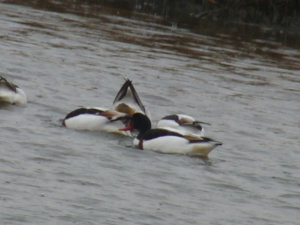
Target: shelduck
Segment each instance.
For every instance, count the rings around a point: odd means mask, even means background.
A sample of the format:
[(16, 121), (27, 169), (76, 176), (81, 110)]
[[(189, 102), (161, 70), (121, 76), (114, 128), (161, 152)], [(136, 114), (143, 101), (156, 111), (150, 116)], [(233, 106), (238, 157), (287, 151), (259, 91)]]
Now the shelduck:
[(138, 136), (134, 140), (132, 144), (142, 150), (150, 150), (159, 152), (163, 153), (184, 154), (194, 156), (198, 156), (207, 159), (210, 152), (216, 147), (222, 145), (222, 143), (214, 140), (207, 137), (196, 137), (193, 135), (183, 135), (179, 133), (174, 129), (165, 129), (163, 128), (151, 129), (151, 122), (148, 117), (144, 114), (139, 113), (135, 113), (131, 118), (128, 123), (126, 127), (119, 129), (122, 131), (134, 130), (135, 129), (139, 131)]
[(157, 128), (164, 128), (166, 129), (171, 128), (175, 130), (177, 132), (183, 135), (193, 135), (197, 137), (201, 137), (204, 136), (204, 130), (202, 126), (200, 125), (203, 124), (209, 125), (211, 124), (207, 123), (196, 120), (192, 117), (187, 115), (181, 114), (172, 114), (174, 115), (169, 115), (162, 118), (157, 124)]
[(131, 131), (120, 131), (119, 128), (124, 127), (124, 123), (127, 123), (127, 117), (132, 115), (137, 112), (144, 113), (146, 112), (145, 108), (140, 99), (132, 84), (132, 80), (126, 79), (124, 84), (123, 84), (113, 102), (113, 104), (110, 109), (104, 108), (94, 107), (90, 107), (80, 108), (73, 111), (68, 114), (63, 120), (62, 125), (72, 129), (85, 130), (103, 131), (117, 133), (122, 134), (127, 136), (131, 136)]
[(127, 114), (103, 108), (93, 107), (87, 107), (85, 108), (80, 108), (73, 111), (68, 114), (63, 121), (62, 125), (72, 129), (82, 130), (99, 131), (103, 131), (122, 134), (127, 136), (131, 136), (131, 131), (120, 131), (119, 128), (125, 125), (121, 120), (117, 118), (121, 117), (125, 118)]
[(0, 76), (0, 104), (11, 104), (21, 106), (25, 106), (27, 103), (27, 99), (26, 95), (22, 89), (21, 89), (15, 84), (6, 80), (4, 77)]

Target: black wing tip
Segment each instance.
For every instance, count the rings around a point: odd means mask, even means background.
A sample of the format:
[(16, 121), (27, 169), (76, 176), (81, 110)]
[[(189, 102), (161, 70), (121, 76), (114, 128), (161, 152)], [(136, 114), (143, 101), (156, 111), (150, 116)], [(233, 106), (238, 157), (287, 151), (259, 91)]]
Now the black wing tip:
[(104, 111), (99, 109), (93, 108), (78, 108), (78, 109), (71, 111), (73, 112), (68, 113), (64, 119), (65, 120), (69, 119), (70, 118), (75, 117), (82, 114), (91, 114), (98, 115), (102, 113)]
[(132, 80), (128, 79), (129, 78), (124, 78), (125, 82), (120, 89), (113, 102), (114, 105), (117, 101), (119, 101), (125, 97), (127, 93), (128, 89), (129, 88), (132, 94), (135, 101), (139, 106), (142, 110), (144, 112), (146, 112), (146, 110), (139, 97), (132, 83)]
[(131, 84), (132, 86), (132, 81), (130, 79), (126, 78), (124, 78), (125, 82), (124, 83), (121, 87), (114, 100), (113, 103), (114, 104), (118, 101), (119, 101), (125, 96), (126, 96), (128, 88), (130, 87)]
[(142, 110), (145, 114), (146, 112), (146, 111), (145, 107), (139, 97), (132, 83), (132, 81), (129, 86), (129, 87), (136, 102)]
[(149, 140), (165, 136), (173, 136), (182, 137), (184, 136), (176, 132), (171, 131), (166, 129), (161, 128), (158, 128), (149, 130), (144, 134), (143, 139), (145, 140)]
[(129, 78), (124, 78), (125, 81), (121, 88), (122, 90), (123, 86), (127, 88), (132, 84), (132, 80), (128, 79)]
[(11, 82), (10, 82), (5, 78), (1, 76), (0, 77), (0, 81), (3, 81), (6, 85), (6, 86), (12, 90), (12, 91), (17, 92), (16, 88), (20, 88), (15, 84), (14, 84)]
[(128, 78), (124, 77), (125, 82), (128, 82), (133, 83), (131, 82), (133, 81)]
[(210, 142), (214, 142), (215, 147), (216, 146), (220, 146), (224, 144), (223, 143), (212, 139), (207, 137), (201, 137), (201, 139), (197, 140), (190, 140), (190, 143), (199, 143)]

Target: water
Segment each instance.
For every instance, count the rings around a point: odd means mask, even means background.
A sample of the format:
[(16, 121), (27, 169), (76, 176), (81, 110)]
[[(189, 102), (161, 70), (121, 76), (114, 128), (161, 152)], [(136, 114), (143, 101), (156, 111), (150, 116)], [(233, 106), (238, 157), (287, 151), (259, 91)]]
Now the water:
[[(300, 53), (297, 44), (293, 45), (285, 38), (259, 35), (246, 36), (250, 29), (228, 32), (206, 29), (195, 30), (157, 23), (158, 18), (137, 19), (132, 14), (126, 15), (102, 7), (100, 13), (87, 5), (80, 11), (75, 4), (71, 7), (60, 6), (42, 9), (34, 3), (25, 6), (0, 3), (0, 74), (19, 85), (28, 95), (28, 104), (26, 108), (6, 107), (0, 109), (0, 163), (0, 192), (0, 224), (294, 224), (299, 222), (300, 184), (299, 163), (300, 159), (299, 146)], [(163, 116), (172, 113), (186, 113), (213, 125), (205, 127), (206, 135), (225, 143), (211, 152), (209, 163), (200, 159), (177, 155), (166, 155), (148, 151), (139, 151), (130, 147), (132, 139), (112, 134), (69, 130), (61, 126), (61, 120), (68, 112), (82, 106), (109, 107), (123, 81), (123, 77), (131, 78), (143, 102), (150, 109), (154, 125)]]

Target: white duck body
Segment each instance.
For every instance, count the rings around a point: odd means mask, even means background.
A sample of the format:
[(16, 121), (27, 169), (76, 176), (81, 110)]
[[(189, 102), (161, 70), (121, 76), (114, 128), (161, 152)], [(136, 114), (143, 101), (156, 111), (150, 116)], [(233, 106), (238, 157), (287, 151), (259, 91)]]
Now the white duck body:
[(16, 105), (21, 106), (25, 106), (27, 103), (27, 99), (26, 95), (22, 89), (21, 89), (16, 85), (8, 81), (4, 78), (0, 76), (0, 103), (7, 103)]
[(100, 131), (104, 131), (112, 133), (117, 133), (122, 134), (127, 136), (131, 136), (131, 131), (119, 131), (120, 128), (124, 127), (124, 123), (120, 120), (117, 120), (117, 118), (126, 116), (126, 114), (114, 111), (109, 110), (104, 108), (92, 107), (87, 107), (85, 108), (81, 108), (73, 111), (67, 115), (62, 124), (67, 127), (72, 129), (83, 130)]
[(199, 121), (197, 121), (192, 117), (187, 115), (181, 114), (175, 114), (173, 115), (169, 115), (162, 118), (157, 124), (157, 128), (163, 128), (167, 129), (170, 128), (174, 129), (178, 132), (183, 135), (193, 135), (199, 137), (203, 137), (204, 135), (204, 130), (200, 123), (207, 124)]
[[(192, 143), (188, 140), (185, 138), (174, 136), (162, 136), (164, 137), (159, 137), (154, 139), (148, 140), (143, 140), (142, 143), (142, 149), (145, 150), (149, 150), (163, 153), (174, 154), (181, 154), (195, 156), (200, 156), (206, 158), (207, 158), (209, 153), (216, 147), (221, 144), (220, 143), (220, 142), (213, 141), (209, 141)], [(133, 141), (140, 146), (141, 146), (140, 141), (136, 138), (137, 140)]]
[(135, 129), (139, 131), (139, 135), (133, 140), (133, 145), (139, 148), (139, 149), (157, 151), (157, 152), (173, 154), (183, 154), (195, 156), (199, 156), (204, 158), (208, 158), (208, 154), (216, 147), (223, 144), (222, 143), (205, 137), (197, 137), (194, 135), (183, 135), (179, 133), (176, 129), (171, 128), (165, 129), (166, 128), (151, 129), (151, 122), (146, 116), (142, 114), (136, 113), (132, 117), (129, 123), (126, 127), (120, 130), (130, 130)]
[(199, 156), (205, 158), (207, 158), (209, 153), (216, 147), (222, 143), (215, 141), (214, 141), (210, 139), (207, 140), (203, 139), (203, 142), (196, 142), (194, 143), (183, 137), (173, 136), (163, 136), (148, 140), (138, 140), (136, 137), (133, 144), (137, 147), (141, 148), (144, 150), (150, 150), (162, 153), (173, 154), (183, 154), (193, 156)]

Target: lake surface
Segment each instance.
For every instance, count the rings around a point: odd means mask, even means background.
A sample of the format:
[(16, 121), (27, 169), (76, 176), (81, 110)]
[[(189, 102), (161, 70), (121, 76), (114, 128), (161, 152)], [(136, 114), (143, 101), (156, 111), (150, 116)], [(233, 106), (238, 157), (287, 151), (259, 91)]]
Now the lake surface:
[[(108, 8), (74, 4), (67, 7), (54, 1), (43, 7), (34, 1), (27, 1), (26, 7), (10, 0), (15, 4), (0, 3), (0, 74), (21, 87), (27, 93), (28, 103), (24, 109), (13, 106), (0, 108), (0, 224), (223, 224), (264, 224), (293, 225), (299, 223), (300, 197), (300, 152), (299, 147), (300, 113), (300, 51), (296, 39), (279, 33), (273, 35), (271, 30), (252, 27), (242, 27), (229, 30), (205, 23), (200, 27), (180, 27), (177, 23), (161, 24), (161, 18), (143, 15), (127, 14)], [(109, 107), (123, 82), (125, 77), (132, 79), (140, 98), (150, 111), (154, 125), (163, 116), (175, 113), (184, 113), (211, 124), (205, 127), (206, 135), (224, 143), (210, 153), (209, 162), (187, 156), (162, 154), (131, 148), (131, 138), (100, 132), (74, 131), (61, 126), (61, 121), (70, 111), (83, 106)]]

